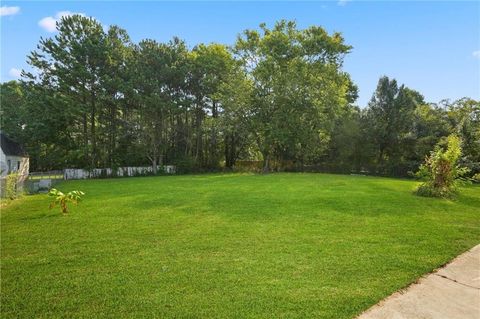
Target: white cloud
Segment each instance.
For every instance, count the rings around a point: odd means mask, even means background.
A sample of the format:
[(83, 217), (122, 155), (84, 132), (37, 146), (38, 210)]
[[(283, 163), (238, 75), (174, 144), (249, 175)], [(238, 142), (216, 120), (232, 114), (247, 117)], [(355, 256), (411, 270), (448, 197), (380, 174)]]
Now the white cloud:
[(336, 3), (340, 6), (343, 6), (348, 5), (346, 4), (352, 0), (340, 0)]
[(68, 11), (60, 11), (59, 13), (58, 11), (54, 17), (50, 16), (42, 18), (38, 23), (38, 25), (44, 29), (49, 32), (55, 32), (56, 30), (56, 23), (63, 17), (74, 15), (76, 14), (84, 16), (84, 14), (82, 13), (76, 13)]
[(9, 70), (9, 74), (11, 77), (16, 79), (21, 77), (21, 70), (20, 70), (16, 68), (12, 68)]
[(56, 20), (52, 17), (45, 17), (38, 22), (38, 25), (44, 29), (49, 32), (54, 32), (56, 29)]
[(476, 50), (478, 51), (474, 51), (472, 54), (474, 57), (480, 59), (480, 50)]
[(20, 12), (20, 7), (16, 6), (9, 7), (7, 6), (4, 6), (0, 7), (0, 16), (3, 16), (14, 15)]

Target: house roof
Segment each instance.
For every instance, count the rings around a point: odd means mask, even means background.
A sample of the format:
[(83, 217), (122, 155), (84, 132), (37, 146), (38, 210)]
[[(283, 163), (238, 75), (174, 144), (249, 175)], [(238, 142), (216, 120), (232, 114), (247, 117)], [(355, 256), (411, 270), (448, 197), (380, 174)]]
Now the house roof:
[(23, 156), (21, 157), (27, 156), (26, 152), (20, 144), (14, 141), (7, 136), (2, 132), (0, 130), (0, 144), (1, 148), (5, 155), (14, 156)]

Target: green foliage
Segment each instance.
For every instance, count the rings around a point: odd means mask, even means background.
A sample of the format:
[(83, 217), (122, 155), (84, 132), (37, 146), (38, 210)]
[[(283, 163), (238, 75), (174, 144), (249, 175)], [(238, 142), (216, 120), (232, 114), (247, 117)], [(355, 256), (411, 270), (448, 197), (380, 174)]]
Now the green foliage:
[(455, 135), (449, 135), (446, 142), (446, 147), (442, 147), (442, 145), (437, 145), (435, 148), (425, 160), (425, 163), (421, 165), (419, 170), (416, 174), (416, 176), (425, 180), (418, 188), (416, 192), (419, 196), (438, 197), (451, 197), (456, 193), (459, 179), (468, 172), (467, 168), (457, 165), (462, 153), (461, 144), (461, 139)]
[(25, 138), (22, 129), (23, 124), (25, 124), (24, 120), (25, 114), (26, 116), (25, 93), (21, 84), (15, 81), (0, 83), (0, 126), (3, 132), (7, 132), (9, 136), (13, 136), (18, 140)]
[(188, 50), (184, 42), (176, 38), (167, 43), (159, 43), (153, 40), (143, 40), (134, 49), (131, 67), (132, 77), (131, 84), (135, 91), (131, 96), (138, 107), (138, 115), (136, 119), (140, 128), (138, 134), (140, 150), (150, 161), (153, 168), (153, 174), (157, 173), (157, 165), (162, 165), (163, 156), (166, 152), (172, 132), (169, 128), (168, 119), (177, 115), (178, 110), (176, 106), (180, 104), (183, 96), (172, 93), (181, 90), (187, 90), (187, 85), (184, 81), (188, 68)]
[(19, 189), (18, 185), (19, 175), (16, 173), (11, 173), (6, 176), (5, 194), (8, 199), (13, 200), (19, 197)]
[(423, 97), (417, 92), (408, 88), (403, 85), (398, 85), (396, 80), (385, 76), (380, 78), (375, 92), (368, 106), (365, 116), (366, 128), (365, 140), (371, 143), (373, 151), (372, 157), (372, 163), (378, 174), (391, 175), (405, 175), (406, 171), (405, 167), (412, 151), (408, 149), (414, 140), (412, 133), (414, 129), (414, 114), (417, 107), (424, 104)]
[(174, 160), (174, 162), (173, 162), (176, 167), (176, 173), (181, 174), (185, 174), (192, 173), (198, 171), (197, 163), (196, 162), (193, 158), (189, 157), (181, 157), (179, 158)]
[(462, 149), (463, 155), (462, 160), (462, 164), (469, 168), (470, 168), (472, 176), (473, 175), (480, 172), (480, 102), (468, 98), (464, 98), (453, 102), (445, 101), (442, 106), (447, 110), (447, 120), (451, 123), (452, 129), (462, 140)]
[(480, 173), (475, 174), (472, 178), (472, 181), (476, 183), (480, 183)]
[(219, 170), (224, 162), (227, 169), (233, 169), (237, 160), (263, 161), (263, 171), (271, 170), (276, 163), (293, 162), (296, 169), (313, 168), (323, 170), (403, 176), (417, 170), (424, 158), (441, 139), (453, 133), (463, 140), (463, 156), (460, 162), (470, 168), (472, 176), (480, 171), (480, 102), (468, 98), (431, 104), (427, 103), (421, 94), (385, 76), (381, 78), (367, 109), (353, 105), (358, 94), (357, 88), (343, 68), (343, 59), (352, 49), (339, 33), (329, 33), (319, 25), (300, 30), (294, 22), (282, 20), (269, 27), (262, 23), (258, 29), (243, 31), (232, 48), (217, 43), (189, 45), (176, 37), (163, 43), (148, 39), (133, 43), (125, 30), (111, 25), (106, 31), (96, 19), (75, 15), (61, 18), (54, 37), (40, 39), (36, 49), (26, 58), (32, 72), (22, 72), (22, 80), (2, 83), (0, 90), (0, 128), (24, 145), (30, 157), (31, 170), (38, 171), (73, 167), (86, 169), (152, 165), (155, 174), (157, 165), (174, 164), (175, 159), (187, 158), (194, 162), (187, 171)]
[(264, 24), (260, 25), (261, 30), (247, 30), (236, 40), (235, 53), (239, 56), (245, 71), (252, 77), (252, 102), (249, 106), (251, 132), (264, 159), (264, 171), (270, 171), (270, 162), (275, 159), (283, 160), (296, 159), (303, 162), (317, 159), (325, 150), (330, 137), (333, 121), (346, 106), (356, 98), (356, 88), (352, 83), (348, 75), (342, 71), (343, 58), (352, 48), (345, 44), (340, 33), (329, 35), (323, 28), (315, 26), (302, 30), (298, 29), (294, 21), (281, 20), (270, 29)]
[(68, 208), (67, 204), (70, 203), (77, 205), (81, 198), (85, 193), (81, 191), (75, 190), (76, 191), (71, 191), (65, 194), (62, 192), (54, 188), (52, 188), (49, 193), (49, 196), (54, 197), (49, 207), (51, 209), (58, 205), (59, 205), (60, 208), (62, 213), (64, 214), (68, 213)]

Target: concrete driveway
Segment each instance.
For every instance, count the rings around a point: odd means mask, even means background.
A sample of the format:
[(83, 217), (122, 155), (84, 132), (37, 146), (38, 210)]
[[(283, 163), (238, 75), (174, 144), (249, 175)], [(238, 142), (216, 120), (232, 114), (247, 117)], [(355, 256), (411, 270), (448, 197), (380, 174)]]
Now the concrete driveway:
[(433, 273), (421, 278), (418, 282), (399, 292), (395, 293), (360, 315), (357, 319), (411, 319), (415, 318), (422, 319), (480, 319), (480, 244), (456, 258), (446, 266)]

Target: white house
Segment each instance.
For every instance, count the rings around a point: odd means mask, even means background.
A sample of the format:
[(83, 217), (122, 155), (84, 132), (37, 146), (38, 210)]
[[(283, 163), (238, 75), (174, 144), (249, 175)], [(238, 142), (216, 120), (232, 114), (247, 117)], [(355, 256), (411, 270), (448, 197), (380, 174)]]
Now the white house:
[(22, 176), (28, 176), (29, 170), (29, 158), (24, 150), (21, 145), (11, 139), (2, 132), (0, 130), (0, 175), (5, 176), (11, 172), (15, 172)]

